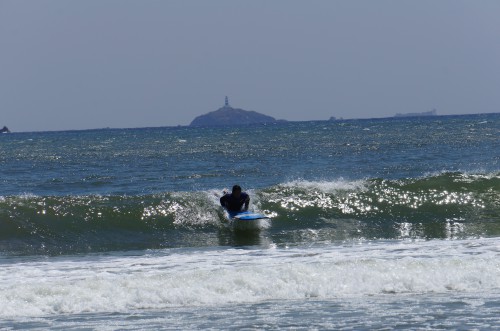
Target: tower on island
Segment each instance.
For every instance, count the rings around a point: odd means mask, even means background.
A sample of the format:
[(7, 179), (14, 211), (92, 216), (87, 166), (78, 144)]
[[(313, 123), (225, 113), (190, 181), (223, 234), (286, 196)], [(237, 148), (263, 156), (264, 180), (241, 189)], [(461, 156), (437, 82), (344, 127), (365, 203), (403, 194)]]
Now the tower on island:
[(225, 103), (224, 107), (227, 107), (225, 108), (230, 107), (229, 105), (228, 98), (229, 97), (225, 96)]

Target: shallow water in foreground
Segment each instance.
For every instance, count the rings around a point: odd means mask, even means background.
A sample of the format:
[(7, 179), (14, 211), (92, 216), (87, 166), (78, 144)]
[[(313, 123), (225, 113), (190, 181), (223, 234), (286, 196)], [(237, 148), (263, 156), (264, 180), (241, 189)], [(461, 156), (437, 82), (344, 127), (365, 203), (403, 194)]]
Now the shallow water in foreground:
[(495, 238), (486, 239), (413, 241), (384, 241), (354, 242), (334, 245), (326, 243), (294, 248), (260, 247), (248, 248), (172, 249), (85, 256), (51, 257), (14, 260), (10, 258), (1, 260), (2, 307), (0, 328), (43, 328), (78, 329), (82, 324), (101, 328), (103, 321), (108, 329), (182, 329), (205, 328), (221, 329), (284, 328), (306, 329), (351, 328), (391, 329), (406, 328), (458, 329), (495, 329), (499, 322), (500, 296), (500, 242)]

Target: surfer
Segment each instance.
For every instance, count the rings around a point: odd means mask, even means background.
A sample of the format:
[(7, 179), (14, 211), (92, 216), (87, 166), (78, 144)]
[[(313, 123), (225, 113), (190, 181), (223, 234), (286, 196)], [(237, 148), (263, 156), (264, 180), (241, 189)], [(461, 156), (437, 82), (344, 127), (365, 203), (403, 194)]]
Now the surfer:
[(250, 199), (249, 195), (245, 191), (244, 193), (239, 185), (234, 185), (231, 193), (226, 193), (220, 198), (220, 202), (221, 206), (225, 208), (229, 213), (235, 213), (248, 210)]

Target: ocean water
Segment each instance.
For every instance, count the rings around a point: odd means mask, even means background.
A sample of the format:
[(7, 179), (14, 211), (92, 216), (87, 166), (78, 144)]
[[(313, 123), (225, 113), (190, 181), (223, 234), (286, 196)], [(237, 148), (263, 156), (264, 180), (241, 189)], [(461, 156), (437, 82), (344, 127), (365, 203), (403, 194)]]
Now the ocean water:
[[(110, 330), (185, 329), (399, 330), (408, 329), (459, 330), (496, 330), (500, 324), (500, 114), (287, 123), (238, 127), (202, 128), (178, 127), (3, 134), (0, 142), (0, 329)], [(270, 216), (258, 232), (233, 231), (218, 203), (222, 190), (239, 183), (251, 196), (251, 209)]]

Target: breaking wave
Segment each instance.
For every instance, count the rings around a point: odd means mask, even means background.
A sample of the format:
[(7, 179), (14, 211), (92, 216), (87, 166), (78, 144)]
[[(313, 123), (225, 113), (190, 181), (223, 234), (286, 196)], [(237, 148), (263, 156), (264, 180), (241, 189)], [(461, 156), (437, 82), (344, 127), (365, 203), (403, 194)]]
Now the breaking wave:
[[(257, 190), (250, 190), (253, 208), (272, 217), (272, 225), (266, 233), (274, 243), (292, 244), (303, 241), (396, 238), (445, 238), (500, 235), (500, 173), (484, 174), (472, 174), (457, 172), (446, 172), (418, 178), (391, 180), (375, 178), (355, 181), (341, 180), (327, 182), (293, 181)], [(60, 254), (97, 251), (142, 249), (186, 246), (225, 245), (223, 238), (227, 237), (224, 214), (218, 204), (219, 189), (205, 191), (189, 192), (168, 192), (160, 194), (133, 196), (122, 195), (100, 196), (37, 196), (29, 195), (0, 197), (0, 251), (4, 254)]]

